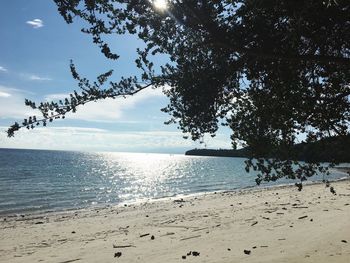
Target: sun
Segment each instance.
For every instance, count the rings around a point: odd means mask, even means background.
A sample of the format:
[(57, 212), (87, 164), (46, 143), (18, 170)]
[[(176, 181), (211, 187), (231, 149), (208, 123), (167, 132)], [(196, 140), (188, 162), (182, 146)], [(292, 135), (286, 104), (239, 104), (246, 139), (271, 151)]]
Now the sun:
[(154, 7), (159, 10), (163, 11), (167, 9), (168, 5), (167, 4), (167, 0), (154, 0), (153, 3)]

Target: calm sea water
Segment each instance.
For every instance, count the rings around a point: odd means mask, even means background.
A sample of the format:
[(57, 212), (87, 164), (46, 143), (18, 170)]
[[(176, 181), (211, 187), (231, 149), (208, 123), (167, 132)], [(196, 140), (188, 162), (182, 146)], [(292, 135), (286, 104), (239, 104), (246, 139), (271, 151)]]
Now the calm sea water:
[[(255, 186), (255, 174), (244, 172), (244, 159), (238, 158), (195, 157), (180, 155), (123, 153), (92, 153), (76, 152), (29, 150), (0, 149), (0, 214), (19, 214), (81, 208), (92, 206), (126, 203), (140, 200), (223, 190), (231, 190)], [(332, 173), (331, 179), (345, 177), (340, 173)], [(281, 180), (276, 183), (292, 183), (292, 181)], [(323, 179), (319, 177), (314, 179)]]

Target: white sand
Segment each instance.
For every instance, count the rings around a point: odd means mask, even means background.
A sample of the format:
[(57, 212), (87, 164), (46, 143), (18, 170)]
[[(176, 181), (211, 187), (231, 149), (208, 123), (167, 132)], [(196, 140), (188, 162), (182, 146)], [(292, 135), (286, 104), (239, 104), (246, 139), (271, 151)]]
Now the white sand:
[[(193, 197), (184, 198), (184, 202), (175, 202), (169, 199), (125, 207), (116, 207), (47, 214), (39, 216), (0, 218), (0, 262), (53, 262), (57, 263), (84, 262), (231, 262), (350, 262), (350, 180), (332, 183), (338, 194), (334, 196), (322, 185), (306, 185), (301, 193), (294, 187), (283, 187), (260, 190), (250, 190), (238, 192), (210, 194)], [(201, 253), (197, 256), (186, 254), (191, 251)], [(121, 257), (115, 257), (116, 252), (121, 252)], [(245, 254), (243, 250), (250, 250), (250, 255)], [(130, 247), (113, 248), (113, 245)]]

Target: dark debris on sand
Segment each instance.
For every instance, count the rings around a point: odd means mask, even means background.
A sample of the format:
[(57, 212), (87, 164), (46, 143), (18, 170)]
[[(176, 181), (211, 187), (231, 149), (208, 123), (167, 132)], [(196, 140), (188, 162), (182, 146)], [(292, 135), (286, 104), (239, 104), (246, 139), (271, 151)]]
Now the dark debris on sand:
[(186, 255), (188, 256), (192, 256), (191, 255), (196, 257), (197, 256), (201, 255), (200, 254), (200, 252), (194, 251), (189, 251), (187, 254), (182, 256), (182, 259), (186, 259)]

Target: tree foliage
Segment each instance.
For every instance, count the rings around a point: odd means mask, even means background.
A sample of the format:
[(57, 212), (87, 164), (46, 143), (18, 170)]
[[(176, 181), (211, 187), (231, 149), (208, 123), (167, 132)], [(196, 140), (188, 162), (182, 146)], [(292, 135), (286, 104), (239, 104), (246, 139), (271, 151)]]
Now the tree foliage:
[[(221, 1), (185, 0), (167, 0), (167, 10), (158, 10), (151, 0), (54, 0), (60, 13), (67, 23), (73, 23), (75, 19), (85, 20), (87, 27), (81, 31), (89, 35), (107, 59), (116, 60), (120, 57), (113, 52), (105, 40), (107, 35), (134, 34), (145, 43), (145, 48), (137, 49), (138, 57), (135, 62), (142, 74), (124, 77), (118, 82), (106, 82), (112, 71), (101, 75), (92, 83), (79, 76), (72, 63), (71, 69), (80, 89), (64, 101), (37, 104), (26, 100), (26, 104), (41, 111), (43, 118), (31, 117), (20, 124), (16, 123), (8, 129), (8, 137), (22, 127), (30, 128), (64, 116), (68, 112), (74, 112), (77, 106), (91, 101), (122, 96), (132, 95), (145, 88), (169, 86), (164, 92), (169, 97), (169, 105), (162, 110), (170, 115), (169, 123), (177, 123), (184, 133), (190, 135), (193, 140), (200, 140), (204, 134), (215, 135), (220, 124), (232, 128), (232, 144), (235, 149), (238, 145), (249, 146), (254, 158), (247, 161), (247, 170), (252, 169), (259, 171), (257, 182), (275, 180), (282, 177), (305, 180), (319, 171), (326, 173), (327, 169), (315, 162), (301, 163), (296, 161), (293, 149), (299, 134), (306, 134), (306, 141), (314, 141), (327, 137), (347, 135), (349, 131), (350, 59), (350, 2), (346, 0), (331, 0), (327, 1), (313, 0), (227, 0)], [(158, 54), (166, 55), (170, 60), (158, 69), (153, 65)], [(280, 156), (270, 160), (265, 156)]]

